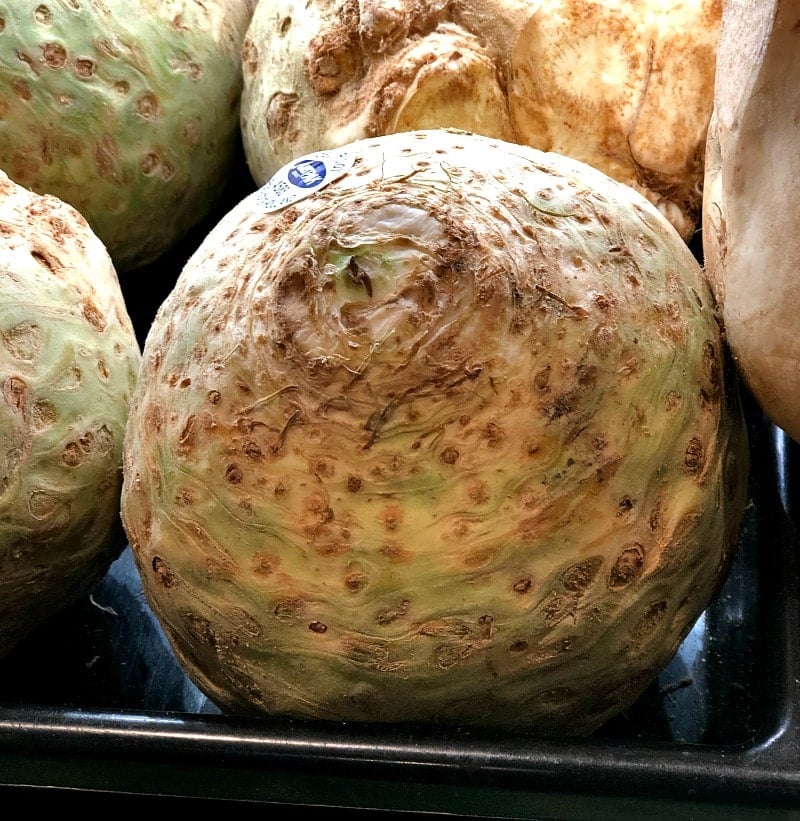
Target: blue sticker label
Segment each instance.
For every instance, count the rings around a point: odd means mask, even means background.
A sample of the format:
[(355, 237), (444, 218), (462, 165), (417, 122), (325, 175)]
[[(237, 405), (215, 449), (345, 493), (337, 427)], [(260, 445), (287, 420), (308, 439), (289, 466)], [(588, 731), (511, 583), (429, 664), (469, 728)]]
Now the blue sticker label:
[(260, 203), (264, 210), (269, 212), (278, 210), (306, 197), (347, 173), (352, 166), (355, 159), (355, 153), (347, 148), (342, 149), (316, 152), (293, 160), (280, 169), (257, 193)]
[(326, 178), (326, 168), (325, 163), (320, 160), (312, 159), (313, 160), (304, 159), (297, 161), (290, 166), (287, 172), (289, 182), (301, 188), (315, 188), (322, 184)]

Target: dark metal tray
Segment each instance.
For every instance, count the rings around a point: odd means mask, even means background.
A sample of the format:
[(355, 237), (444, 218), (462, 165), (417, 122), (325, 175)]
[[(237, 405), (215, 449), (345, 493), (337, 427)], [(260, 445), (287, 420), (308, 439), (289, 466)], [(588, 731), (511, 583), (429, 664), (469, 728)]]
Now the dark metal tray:
[[(241, 811), (303, 807), (308, 814), (329, 814), (346, 808), (352, 817), (383, 812), (504, 818), (555, 819), (691, 818), (800, 818), (800, 655), (797, 512), (800, 447), (769, 423), (745, 393), (752, 457), (750, 498), (734, 561), (726, 582), (667, 667), (633, 707), (586, 740), (551, 740), (422, 726), (376, 727), (335, 723), (245, 719), (223, 715), (184, 675), (145, 601), (129, 548), (90, 594), (47, 624), (0, 662), (0, 797), (79, 799), (178, 802), (218, 801)], [(130, 309), (142, 335), (194, 238), (146, 275), (153, 278), (146, 297), (131, 298)]]

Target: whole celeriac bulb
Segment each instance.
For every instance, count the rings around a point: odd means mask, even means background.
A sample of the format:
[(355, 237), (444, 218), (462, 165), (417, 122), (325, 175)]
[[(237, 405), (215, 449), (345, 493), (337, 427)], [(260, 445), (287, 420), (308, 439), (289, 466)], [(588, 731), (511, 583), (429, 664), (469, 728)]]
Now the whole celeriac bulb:
[(492, 0), (288, 0), (282, 4), (262, 3), (255, 9), (243, 43), (242, 135), (249, 168), (259, 185), (292, 158), (361, 138), (413, 129), (452, 126), (573, 156), (636, 188), (658, 206), (688, 242), (693, 236), (700, 215), (705, 137), (711, 112), (722, 3), (716, 0)]
[(4, 90), (0, 105), (0, 166), (13, 180), (37, 192), (55, 195), (79, 209), (108, 249), (119, 274), (150, 263), (172, 247), (207, 215), (219, 199), (240, 152), (239, 106), (242, 83), (240, 46), (257, 0), (44, 0), (38, 3), (0, 2), (0, 77)]
[(148, 599), (191, 678), (225, 711), (336, 720), (453, 722), (551, 734), (588, 733), (633, 701), (663, 668), (719, 586), (735, 543), (745, 500), (747, 445), (735, 383), (730, 383), (712, 299), (699, 265), (672, 225), (638, 192), (571, 158), (454, 130), (430, 130), (378, 137), (297, 161), (226, 214), (192, 255), (151, 326), (125, 438), (122, 514)]
[(126, 545), (119, 515), (123, 435), (140, 359), (140, 351), (110, 256), (78, 211), (54, 197), (37, 195), (16, 184), (0, 171), (0, 449), (0, 656), (5, 655), (35, 628), (90, 589)]

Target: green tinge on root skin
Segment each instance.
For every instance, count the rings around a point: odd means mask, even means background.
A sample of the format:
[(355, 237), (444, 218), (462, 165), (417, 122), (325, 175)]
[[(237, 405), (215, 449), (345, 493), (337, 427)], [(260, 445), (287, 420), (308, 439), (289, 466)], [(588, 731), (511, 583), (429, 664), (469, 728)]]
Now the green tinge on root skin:
[(178, 28), (154, 4), (86, 1), (79, 3), (0, 3), (0, 79), (5, 90), (0, 105), (0, 166), (14, 181), (37, 192), (52, 194), (78, 208), (109, 250), (120, 273), (149, 263), (169, 249), (208, 213), (220, 197), (238, 149), (238, 109), (242, 69), (208, 32)]
[(53, 197), (41, 197), (17, 185), (0, 172), (0, 353), (0, 657), (96, 583), (125, 545), (119, 518), (122, 446), (129, 405), (141, 362), (139, 348), (110, 258), (83, 218), (72, 208)]
[(281, 212), (265, 213), (257, 195), (245, 198), (221, 220), (191, 257), (151, 326), (127, 431), (122, 513), (149, 600), (192, 679), (223, 709), (232, 712), (357, 721), (434, 721), (551, 735), (586, 734), (632, 702), (667, 662), (719, 585), (735, 542), (746, 498), (747, 439), (737, 395), (724, 366), (724, 349), (703, 271), (675, 230), (641, 195), (575, 160), (460, 132), (430, 130), (353, 143), (354, 170)]

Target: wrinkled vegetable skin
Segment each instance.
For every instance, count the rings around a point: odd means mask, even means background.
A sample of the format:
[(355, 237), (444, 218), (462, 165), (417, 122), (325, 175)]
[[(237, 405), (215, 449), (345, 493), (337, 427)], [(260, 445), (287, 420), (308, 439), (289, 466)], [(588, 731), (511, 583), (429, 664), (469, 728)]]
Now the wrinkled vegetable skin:
[(17, 185), (0, 172), (0, 656), (4, 656), (32, 631), (91, 588), (126, 545), (118, 514), (122, 477), (122, 445), (129, 404), (140, 361), (140, 351), (109, 254), (79, 212), (53, 197), (41, 197)]
[(366, 721), (432, 720), (552, 734), (590, 732), (634, 700), (667, 662), (724, 577), (743, 510), (748, 451), (736, 392), (729, 382), (711, 295), (697, 263), (670, 224), (638, 193), (573, 160), (455, 131), (400, 134), (356, 143), (353, 169), (314, 195), (275, 213), (265, 213), (258, 191), (228, 212), (189, 261), (151, 328), (125, 444), (123, 516), (149, 599), (191, 676), (222, 707), (233, 712)]
[(14, 181), (37, 192), (57, 196), (81, 212), (108, 249), (119, 274), (144, 266), (168, 251), (213, 209), (239, 156), (239, 105), (242, 82), (240, 46), (256, 0), (50, 0), (38, 3), (0, 1), (0, 166)]
[(693, 237), (700, 213), (706, 133), (712, 106), (716, 51), (722, 10), (721, 0), (474, 0), (288, 0), (257, 5), (243, 43), (242, 133), (246, 156), (255, 180), (260, 184), (291, 158), (358, 139), (413, 129), (451, 126), (572, 156), (639, 190), (660, 209), (687, 241)]

